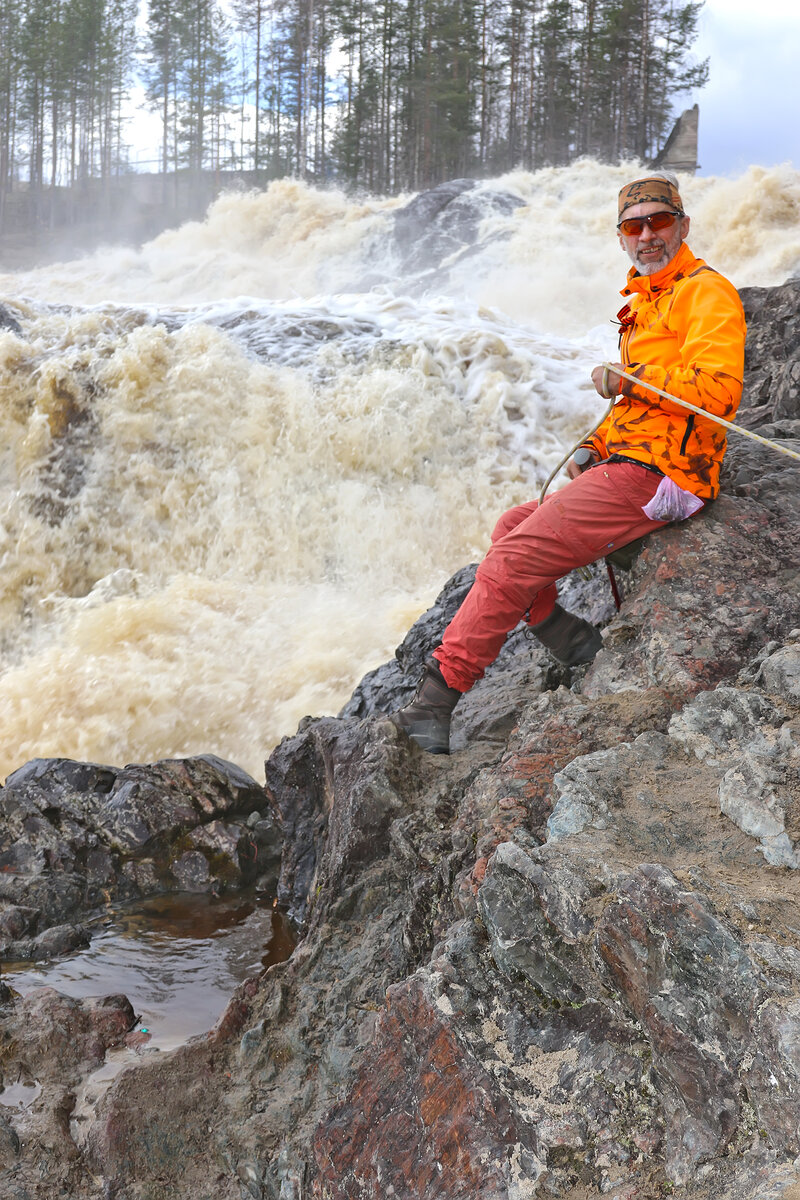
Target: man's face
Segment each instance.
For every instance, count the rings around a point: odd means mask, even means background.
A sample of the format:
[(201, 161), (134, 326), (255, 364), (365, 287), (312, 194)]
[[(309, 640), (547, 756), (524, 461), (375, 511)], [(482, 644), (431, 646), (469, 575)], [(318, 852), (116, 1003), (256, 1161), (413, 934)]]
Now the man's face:
[[(685, 217), (675, 219), (674, 225), (655, 234), (646, 223), (638, 235), (625, 236), (621, 231), (619, 235), (620, 244), (639, 273), (650, 276), (668, 265), (677, 252), (689, 231), (690, 219)], [(669, 211), (665, 203), (649, 201), (630, 206), (623, 212), (622, 219), (648, 216), (658, 212)]]

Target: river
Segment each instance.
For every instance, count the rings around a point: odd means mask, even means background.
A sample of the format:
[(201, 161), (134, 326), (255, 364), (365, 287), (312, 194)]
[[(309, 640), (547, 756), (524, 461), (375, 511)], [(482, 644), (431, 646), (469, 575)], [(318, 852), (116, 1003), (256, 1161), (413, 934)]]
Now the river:
[[(83, 259), (0, 277), (0, 301), (19, 326), (0, 331), (2, 386), (0, 454), (0, 778), (35, 756), (62, 756), (117, 765), (210, 751), (233, 761), (263, 781), (263, 758), (303, 715), (335, 714), (365, 672), (386, 659), (453, 570), (481, 555), (498, 512), (533, 495), (563, 452), (603, 410), (588, 378), (592, 365), (615, 352), (615, 315), (627, 264), (614, 235), (616, 191), (638, 171), (584, 161), (567, 168), (514, 174), (481, 183), (444, 212), (397, 238), (395, 221), (412, 198), (354, 198), (294, 181), (276, 181), (265, 193), (223, 195), (201, 221), (165, 233), (139, 249), (112, 246)], [(682, 195), (693, 222), (689, 245), (739, 285), (778, 285), (800, 266), (800, 173), (789, 167), (749, 170), (738, 178), (685, 178)]]

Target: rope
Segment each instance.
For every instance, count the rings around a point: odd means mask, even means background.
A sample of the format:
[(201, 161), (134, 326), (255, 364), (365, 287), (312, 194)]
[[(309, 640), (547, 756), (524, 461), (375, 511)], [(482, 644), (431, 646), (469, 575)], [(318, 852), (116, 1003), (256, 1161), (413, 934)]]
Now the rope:
[(617, 396), (612, 396), (607, 409), (599, 420), (589, 431), (582, 435), (579, 441), (573, 446), (556, 466), (546, 480), (540, 492), (538, 504), (542, 504), (548, 489), (554, 478), (570, 459), (578, 448), (600, 427), (609, 415), (617, 400)]
[(774, 450), (800, 461), (800, 453), (790, 449), (738, 425), (712, 414), (707, 411), (688, 402), (680, 399), (646, 382), (627, 372), (620, 370), (609, 363), (603, 363), (604, 370), (612, 371), (618, 375), (656, 394), (728, 429), (748, 437)]
[[(745, 428), (683, 400), (616, 367), (610, 363), (603, 363), (603, 381), (606, 386), (610, 371), (660, 396), (726, 428), (750, 438), (778, 452), (800, 461), (800, 453), (781, 445)], [(548, 489), (554, 478), (572, 457), (576, 450), (596, 432), (606, 419), (617, 401), (617, 396), (612, 396), (608, 407), (598, 422), (573, 446), (556, 466), (546, 480), (539, 494), (539, 505), (543, 503)], [(576, 568), (583, 578), (591, 578), (591, 573), (586, 567)]]
[[(612, 395), (607, 409), (598, 422), (573, 446), (556, 466), (544, 483), (539, 496), (539, 506), (543, 503), (547, 491), (554, 478), (586, 439), (590, 437), (604, 422), (616, 403), (617, 397)], [(592, 578), (592, 573), (587, 566), (580, 566), (575, 569), (583, 579), (588, 580)]]

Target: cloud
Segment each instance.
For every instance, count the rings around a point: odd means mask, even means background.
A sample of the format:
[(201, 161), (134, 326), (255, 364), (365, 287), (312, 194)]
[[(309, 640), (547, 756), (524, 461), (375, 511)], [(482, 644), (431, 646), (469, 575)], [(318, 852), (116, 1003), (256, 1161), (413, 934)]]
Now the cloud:
[(800, 165), (800, 136), (797, 115), (800, 104), (796, 52), (800, 37), (800, 9), (794, 0), (761, 0), (756, 6), (748, 0), (707, 0), (700, 17), (699, 36), (693, 52), (698, 59), (710, 57), (710, 72), (708, 86), (692, 93), (687, 103), (699, 102), (700, 113), (699, 134), (699, 158), (703, 175), (736, 173), (750, 164), (772, 166), (789, 160)]

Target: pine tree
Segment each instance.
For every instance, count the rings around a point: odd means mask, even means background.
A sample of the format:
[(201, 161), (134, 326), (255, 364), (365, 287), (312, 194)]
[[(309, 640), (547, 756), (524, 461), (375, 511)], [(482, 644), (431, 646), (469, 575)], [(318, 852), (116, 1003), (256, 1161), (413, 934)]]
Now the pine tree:
[(20, 74), (20, 54), (22, 21), (21, 0), (5, 0), (0, 7), (0, 229), (4, 224), (6, 200), (14, 185), (16, 166), (18, 126), (18, 98)]
[(177, 172), (180, 161), (179, 103), (181, 94), (182, 78), (186, 60), (186, 46), (189, 39), (186, 0), (149, 0), (148, 24), (145, 39), (145, 76), (147, 84), (147, 98), (151, 107), (161, 114), (161, 170), (164, 177), (164, 201), (167, 196), (166, 188), (168, 171)]

